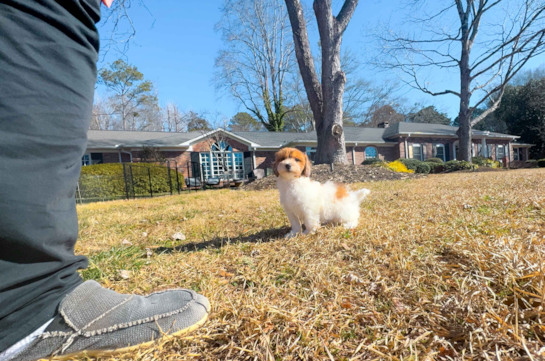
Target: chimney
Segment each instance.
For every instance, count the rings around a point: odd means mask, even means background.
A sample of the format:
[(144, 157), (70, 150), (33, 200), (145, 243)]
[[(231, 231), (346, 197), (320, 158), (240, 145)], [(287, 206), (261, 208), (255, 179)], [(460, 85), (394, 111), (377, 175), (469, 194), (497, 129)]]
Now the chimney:
[(380, 123), (376, 126), (379, 128), (388, 128), (389, 126), (389, 122), (387, 121), (385, 121)]

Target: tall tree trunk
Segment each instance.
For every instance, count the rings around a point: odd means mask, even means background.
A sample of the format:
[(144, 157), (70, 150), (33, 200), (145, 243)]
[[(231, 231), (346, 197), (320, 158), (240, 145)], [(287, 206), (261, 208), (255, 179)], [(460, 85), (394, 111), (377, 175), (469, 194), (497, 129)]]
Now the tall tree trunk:
[(470, 105), (471, 93), (470, 89), (471, 79), (471, 71), (469, 61), (471, 47), (469, 38), (468, 21), (468, 13), (462, 11), (461, 6), (459, 9), (459, 14), (461, 22), (461, 55), (459, 63), (460, 73), (460, 99), (459, 122), (459, 128), (457, 132), (459, 140), (459, 159), (470, 162), (472, 161), (472, 139), (471, 120), (472, 112), (470, 112)]
[(314, 2), (314, 9), (318, 23), (322, 54), (322, 77), (323, 121), (317, 126), (318, 146), (315, 159), (316, 163), (348, 163), (346, 155), (345, 140), (343, 128), (343, 110), (342, 103), (344, 88), (346, 82), (345, 73), (341, 70), (340, 57), (341, 53), (342, 29), (335, 18), (332, 14), (331, 4), (331, 0), (318, 0)]
[(307, 95), (314, 117), (318, 143), (315, 158), (315, 163), (348, 163), (346, 155), (345, 141), (343, 127), (343, 96), (346, 80), (345, 73), (341, 70), (340, 51), (343, 34), (357, 5), (358, 0), (345, 0), (342, 9), (336, 17), (332, 15), (332, 0), (315, 0), (313, 6), (318, 25), (322, 55), (322, 74), (321, 85), (315, 71), (306, 29), (306, 24), (301, 5), (299, 0), (285, 0), (287, 6), (293, 33), (295, 49), (299, 67)]

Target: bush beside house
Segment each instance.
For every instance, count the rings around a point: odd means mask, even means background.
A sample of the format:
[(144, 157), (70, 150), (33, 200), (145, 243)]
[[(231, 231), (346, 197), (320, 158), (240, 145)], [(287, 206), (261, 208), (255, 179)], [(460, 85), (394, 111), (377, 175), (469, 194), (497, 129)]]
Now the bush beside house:
[[(119, 199), (126, 197), (126, 186), (122, 163), (111, 163), (107, 164), (99, 164), (82, 167), (79, 183), (79, 190), (82, 198)], [(139, 163), (133, 164), (132, 171), (127, 176), (127, 182), (130, 182), (130, 187), (134, 187), (134, 192), (135, 196), (150, 194), (150, 175), (151, 177), (151, 189), (154, 194), (164, 194), (170, 192), (170, 186), (168, 176), (168, 169), (164, 166), (159, 166), (153, 163)], [(170, 173), (173, 191), (177, 186), (176, 171), (171, 169)], [(178, 173), (178, 181), (183, 184), (183, 174)]]

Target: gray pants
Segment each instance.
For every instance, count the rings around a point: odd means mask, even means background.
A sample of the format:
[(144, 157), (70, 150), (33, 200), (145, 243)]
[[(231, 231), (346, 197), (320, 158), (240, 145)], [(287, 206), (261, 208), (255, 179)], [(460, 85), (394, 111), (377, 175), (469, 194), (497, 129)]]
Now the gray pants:
[(66, 294), (82, 282), (76, 270), (87, 267), (87, 258), (73, 254), (78, 231), (74, 196), (81, 165), (81, 159), (86, 147), (86, 138), (92, 110), (99, 42), (95, 24), (100, 18), (100, 0), (1, 0), (0, 5), (0, 351), (4, 350), (29, 334), (55, 315), (59, 303)]

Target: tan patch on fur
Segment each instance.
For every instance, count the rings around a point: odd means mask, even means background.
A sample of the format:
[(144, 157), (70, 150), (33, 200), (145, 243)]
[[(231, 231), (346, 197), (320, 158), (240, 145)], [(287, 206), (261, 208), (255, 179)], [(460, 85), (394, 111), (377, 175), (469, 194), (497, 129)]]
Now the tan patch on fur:
[(335, 199), (339, 200), (348, 196), (348, 191), (345, 186), (346, 185), (341, 184), (337, 184), (337, 188), (335, 196)]

